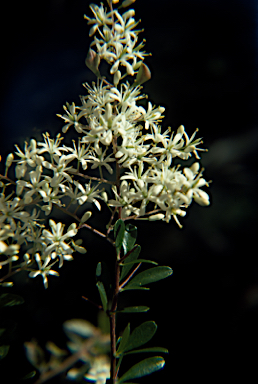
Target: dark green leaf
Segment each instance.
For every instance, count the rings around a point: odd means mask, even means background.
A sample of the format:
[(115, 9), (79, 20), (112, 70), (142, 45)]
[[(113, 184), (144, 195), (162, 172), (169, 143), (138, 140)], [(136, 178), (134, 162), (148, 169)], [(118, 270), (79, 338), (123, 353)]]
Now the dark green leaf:
[(143, 360), (136, 364), (132, 367), (118, 380), (118, 384), (120, 384), (126, 381), (127, 380), (133, 379), (145, 376), (150, 374), (158, 370), (163, 368), (165, 361), (162, 357), (156, 356), (154, 357), (148, 358)]
[(127, 287), (127, 286), (126, 284), (125, 288), (121, 288), (121, 293), (122, 291), (131, 290), (148, 290), (151, 289), (147, 287), (143, 287), (138, 285), (134, 285)]
[(130, 323), (128, 323), (128, 324), (124, 331), (120, 342), (119, 347), (117, 351), (117, 356), (119, 356), (126, 350), (127, 344), (130, 334)]
[(142, 345), (148, 342), (154, 335), (157, 329), (157, 326), (155, 322), (151, 321), (148, 321), (143, 323), (139, 326), (135, 328), (130, 336), (127, 344), (126, 351), (128, 351), (137, 348)]
[(158, 281), (167, 277), (171, 275), (173, 272), (171, 268), (166, 266), (158, 266), (156, 267), (150, 268), (138, 274), (134, 277), (132, 279), (125, 287), (124, 290), (129, 289), (137, 289), (137, 286), (142, 286)]
[(105, 311), (107, 310), (107, 306), (108, 302), (106, 292), (104, 286), (102, 282), (98, 281), (96, 285), (99, 291), (100, 296), (104, 312)]
[(153, 352), (166, 353), (170, 352), (168, 350), (162, 347), (153, 347), (149, 348), (145, 348), (131, 351), (125, 353), (125, 355), (133, 354), (138, 353)]
[(27, 380), (31, 378), (35, 377), (35, 376), (37, 372), (35, 371), (33, 371), (27, 374), (23, 377), (22, 378), (23, 382), (25, 380)]
[(111, 280), (110, 273), (108, 267), (105, 262), (100, 262), (97, 264), (96, 271), (96, 281), (101, 281), (105, 289), (107, 296), (108, 298), (109, 296), (111, 284)]
[(102, 270), (101, 263), (100, 261), (97, 265), (96, 272), (96, 276), (97, 278), (100, 277)]
[[(126, 257), (125, 262), (126, 263), (134, 262), (138, 257), (140, 253), (141, 249), (140, 245), (137, 245), (133, 251), (132, 251), (128, 257)], [(121, 272), (120, 281), (125, 277), (126, 277), (128, 273), (129, 273), (132, 268), (133, 264), (127, 264), (129, 265), (124, 265)]]
[(24, 303), (24, 299), (20, 296), (15, 294), (8, 293), (4, 293), (0, 295), (0, 307), (10, 306), (19, 305)]
[(143, 312), (147, 312), (150, 308), (146, 306), (131, 306), (133, 307), (128, 307), (118, 311), (116, 312), (123, 313), (130, 313)]
[(119, 253), (124, 240), (125, 226), (125, 224), (123, 220), (119, 219), (120, 220), (117, 220), (114, 226), (114, 230), (115, 242), (117, 253)]
[(0, 348), (0, 359), (3, 359), (8, 353), (10, 346), (6, 345), (1, 345)]
[(150, 260), (144, 259), (138, 259), (135, 261), (129, 261), (131, 262), (126, 261), (120, 264), (120, 265), (124, 266), (128, 265), (132, 265), (138, 263), (147, 263), (155, 265), (158, 265), (158, 263)]
[(136, 241), (137, 235), (137, 227), (136, 227), (131, 224), (127, 224), (125, 228), (124, 238), (123, 242), (123, 246), (124, 252), (125, 254), (132, 249)]

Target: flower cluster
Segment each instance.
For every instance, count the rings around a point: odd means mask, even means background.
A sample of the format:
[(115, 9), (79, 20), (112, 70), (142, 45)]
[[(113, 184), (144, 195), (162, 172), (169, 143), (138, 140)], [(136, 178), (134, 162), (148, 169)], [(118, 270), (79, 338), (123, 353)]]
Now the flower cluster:
[[(182, 125), (173, 133), (170, 128), (164, 131), (160, 124), (164, 116), (165, 107), (153, 105), (142, 92), (142, 83), (150, 78), (150, 71), (143, 62), (146, 55), (143, 50), (143, 42), (138, 43), (139, 30), (134, 28), (139, 24), (134, 18), (135, 11), (131, 9), (121, 14), (111, 3), (109, 11), (102, 6), (90, 5), (94, 17), (85, 16), (91, 26), (90, 34), (94, 39), (89, 52), (85, 63), (98, 76), (97, 83), (84, 84), (88, 94), (81, 96), (81, 105), (65, 103), (63, 115), (57, 115), (64, 121), (63, 134), (73, 127), (78, 135), (78, 141), (73, 141), (71, 146), (62, 144), (63, 137), (59, 134), (54, 139), (46, 132), (41, 143), (32, 138), (29, 144), (25, 142), (24, 151), (16, 145), (16, 152), (7, 157), (5, 174), (1, 176), (0, 215), (0, 267), (8, 265), (10, 275), (12, 270), (17, 267), (27, 269), (30, 277), (42, 275), (45, 288), (48, 284), (47, 275), (59, 275), (52, 267), (56, 262), (60, 268), (65, 260), (71, 260), (74, 252), (86, 253), (79, 240), (72, 239), (92, 214), (88, 209), (88, 203), (93, 204), (101, 211), (101, 202), (107, 204), (111, 210), (113, 219), (117, 211), (123, 220), (135, 219), (161, 220), (169, 222), (172, 217), (181, 226), (178, 217), (183, 217), (193, 200), (202, 206), (209, 205), (209, 196), (202, 188), (208, 185), (202, 174), (199, 162), (195, 161), (190, 167), (175, 166), (174, 161), (176, 157), (183, 161), (193, 157), (198, 160), (202, 142), (200, 138), (196, 138), (197, 130), (189, 137)], [(62, 222), (57, 223), (50, 217), (48, 227), (41, 223), (45, 217), (53, 214), (54, 207), (70, 215), (74, 221), (65, 232), (65, 226)], [(105, 60), (109, 65), (113, 83), (101, 75), (99, 68), (100, 60)], [(16, 183), (7, 176), (12, 162), (16, 164), (15, 169)], [(123, 9), (134, 1), (125, 0), (119, 8)], [(121, 67), (125, 68), (123, 75)], [(128, 76), (128, 80), (121, 81)]]
[[(91, 46), (96, 47), (97, 53), (92, 49), (90, 49), (85, 63), (99, 76), (100, 74), (98, 68), (101, 60), (103, 59), (111, 65), (110, 74), (114, 75), (114, 84), (117, 85), (122, 77), (121, 68), (125, 66), (126, 74), (133, 76), (141, 65), (144, 58), (147, 54), (141, 49), (144, 47), (144, 43), (142, 42), (137, 45), (138, 39), (138, 35), (141, 30), (136, 30), (135, 27), (140, 23), (134, 20), (135, 11), (132, 8), (121, 15), (117, 10), (106, 11), (102, 3), (100, 7), (94, 4), (90, 5), (90, 7), (94, 16), (91, 18), (85, 15), (89, 25), (92, 25), (89, 34), (91, 36), (95, 35)], [(123, 8), (131, 3), (125, 1), (122, 5)]]

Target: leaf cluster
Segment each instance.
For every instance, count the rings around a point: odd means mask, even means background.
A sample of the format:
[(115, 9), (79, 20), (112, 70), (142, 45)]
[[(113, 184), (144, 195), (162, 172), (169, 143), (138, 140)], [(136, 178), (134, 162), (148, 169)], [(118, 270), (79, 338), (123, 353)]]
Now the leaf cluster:
[[(148, 259), (139, 258), (141, 247), (136, 243), (137, 235), (137, 228), (130, 224), (126, 225), (124, 221), (120, 219), (114, 224), (114, 231), (115, 245), (117, 257), (117, 263), (120, 270), (119, 287), (119, 292), (130, 290), (148, 290), (147, 285), (158, 281), (171, 275), (173, 271), (170, 267), (164, 266), (158, 266), (158, 263)], [(128, 355), (142, 353), (168, 353), (167, 349), (160, 347), (154, 347), (140, 348), (152, 339), (156, 332), (157, 326), (154, 321), (146, 321), (137, 327), (131, 332), (130, 322), (128, 323), (121, 336), (117, 339), (116, 353), (115, 358), (118, 360), (117, 365), (117, 377), (123, 358)], [(154, 356), (145, 359), (134, 365), (118, 379), (118, 383), (129, 383), (128, 380), (142, 377), (162, 368), (165, 363), (164, 357)], [(101, 263), (98, 263), (96, 271), (97, 285), (102, 305), (102, 309), (109, 314), (109, 299), (105, 288), (112, 284), (106, 279), (107, 275), (102, 268)], [(136, 305), (116, 310), (116, 313), (136, 313), (147, 312), (150, 308), (144, 305)], [(144, 263), (150, 264), (150, 267), (140, 272), (137, 269)]]

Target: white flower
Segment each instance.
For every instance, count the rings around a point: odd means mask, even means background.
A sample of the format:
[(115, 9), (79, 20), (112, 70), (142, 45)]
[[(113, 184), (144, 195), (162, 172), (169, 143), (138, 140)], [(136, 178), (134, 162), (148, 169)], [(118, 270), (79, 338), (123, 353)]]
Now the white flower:
[(111, 154), (106, 157), (105, 156), (107, 148), (102, 154), (102, 149), (100, 149), (100, 153), (98, 153), (98, 157), (94, 156), (93, 155), (89, 156), (89, 162), (93, 164), (90, 169), (94, 169), (98, 167), (104, 166), (108, 171), (111, 175), (113, 172), (113, 171), (112, 167), (107, 163), (116, 161), (116, 159), (111, 157), (113, 155)]
[(74, 149), (66, 146), (65, 147), (67, 151), (71, 152), (71, 155), (69, 155), (69, 158), (73, 158), (78, 160), (79, 164), (80, 162), (84, 171), (85, 170), (87, 169), (87, 162), (89, 158), (90, 153), (92, 153), (89, 150), (90, 145), (89, 147), (88, 145), (86, 149), (84, 144), (81, 144), (80, 140), (78, 143), (78, 147), (77, 149), (74, 139), (73, 142)]
[(98, 209), (101, 210), (101, 206), (97, 199), (102, 199), (102, 198), (99, 194), (100, 191), (98, 190), (96, 186), (91, 187), (91, 183), (85, 184), (85, 189), (78, 181), (74, 181), (74, 183), (78, 188), (81, 192), (77, 195), (76, 199), (77, 199), (80, 205), (82, 205), (87, 202), (91, 202), (95, 204)]
[(138, 119), (140, 121), (144, 121), (145, 123), (145, 129), (147, 129), (155, 123), (157, 123), (161, 121), (164, 116), (162, 114), (165, 110), (165, 108), (160, 106), (156, 108), (154, 107), (153, 109), (151, 102), (148, 102), (148, 107), (147, 111), (142, 107), (137, 108), (142, 115), (143, 116)]
[(94, 17), (90, 18), (85, 15), (84, 14), (84, 18), (88, 20), (88, 24), (90, 25), (94, 24), (89, 33), (89, 36), (92, 36), (96, 31), (99, 27), (105, 24), (112, 24), (113, 22), (112, 18), (112, 14), (111, 12), (107, 12), (105, 8), (104, 8), (102, 3), (100, 7), (95, 4), (91, 4), (90, 6), (92, 13), (93, 11)]
[(93, 108), (98, 110), (98, 109), (103, 110), (103, 109), (107, 103), (111, 102), (112, 100), (110, 92), (110, 85), (103, 85), (103, 78), (101, 81), (97, 83), (97, 86), (93, 81), (92, 86), (92, 87), (88, 84), (87, 83), (83, 84), (85, 88), (86, 88), (88, 92), (88, 96), (81, 97), (82, 103), (82, 107), (78, 107), (84, 112), (85, 116), (89, 116), (91, 113)]
[(15, 238), (15, 234), (12, 229), (10, 225), (4, 225), (0, 230), (0, 254), (2, 254), (10, 256), (7, 260), (3, 261), (0, 260), (0, 270), (2, 266), (17, 260), (19, 256), (13, 256), (19, 253), (20, 245), (18, 244), (10, 244), (11, 240), (11, 238)]
[(74, 125), (75, 130), (79, 133), (85, 132), (83, 126), (79, 121), (82, 116), (84, 116), (84, 111), (81, 111), (78, 115), (76, 110), (80, 108), (76, 107), (74, 103), (73, 102), (70, 106), (67, 102), (65, 107), (64, 105), (63, 107), (66, 112), (67, 113), (63, 115), (57, 114), (57, 116), (62, 118), (67, 124), (62, 128), (62, 132), (65, 133), (67, 132), (70, 126)]
[[(51, 188), (47, 182), (46, 185), (45, 183), (39, 191), (38, 191), (41, 196), (44, 203), (48, 203), (48, 204), (41, 207), (41, 209), (46, 213), (44, 214), (48, 215), (51, 213), (52, 209), (52, 205), (55, 204), (59, 206), (63, 205), (62, 204), (60, 198), (64, 196), (62, 195), (58, 195), (59, 191), (59, 186), (54, 188)], [(64, 187), (62, 186), (64, 185), (60, 185), (60, 188)]]
[(0, 196), (0, 224), (5, 222), (6, 221), (10, 224), (12, 229), (15, 230), (16, 228), (16, 221), (14, 220), (19, 220), (25, 222), (27, 222), (30, 216), (28, 212), (24, 211), (22, 211), (22, 206), (19, 201), (21, 201), (19, 197), (15, 197), (12, 201), (10, 198), (12, 196), (8, 196), (5, 198), (4, 196)]
[(141, 199), (141, 193), (137, 192), (132, 188), (130, 190), (130, 187), (126, 180), (123, 180), (120, 186), (119, 194), (116, 187), (114, 185), (112, 188), (113, 191), (116, 199), (111, 199), (108, 201), (108, 205), (118, 207), (122, 207), (121, 218), (123, 219), (127, 217), (132, 214), (136, 215), (140, 215), (140, 209), (134, 206), (133, 205), (133, 204)]
[(39, 269), (31, 272), (29, 273), (29, 277), (33, 278), (39, 275), (41, 275), (43, 279), (43, 283), (45, 288), (48, 288), (48, 280), (47, 276), (50, 275), (59, 276), (58, 272), (55, 272), (57, 271), (49, 269), (52, 267), (53, 263), (49, 265), (48, 265), (51, 260), (51, 258), (50, 256), (46, 257), (43, 264), (39, 253), (36, 253), (35, 256), (36, 261), (38, 265)]
[(64, 225), (60, 222), (56, 224), (54, 220), (50, 219), (49, 222), (52, 232), (51, 232), (43, 228), (42, 234), (43, 240), (48, 244), (44, 252), (47, 256), (51, 254), (52, 259), (58, 256), (60, 260), (59, 267), (61, 267), (64, 259), (70, 260), (72, 259), (71, 254), (73, 253), (73, 249), (64, 241), (69, 240), (76, 235), (78, 231), (75, 223), (71, 224), (68, 229), (67, 233), (63, 234), (64, 230)]
[(41, 154), (45, 152), (50, 153), (48, 154), (53, 155), (55, 154), (59, 156), (63, 155), (61, 151), (67, 151), (66, 147), (60, 147), (59, 145), (63, 138), (62, 139), (61, 134), (58, 134), (55, 141), (52, 139), (50, 137), (49, 133), (46, 133), (44, 134), (43, 135), (45, 143), (39, 142), (37, 146), (42, 147), (42, 149), (40, 149), (38, 153)]
[(19, 145), (15, 145), (17, 152), (15, 152), (18, 157), (20, 157), (20, 160), (17, 161), (19, 165), (25, 163), (31, 166), (32, 167), (34, 167), (41, 162), (41, 158), (37, 157), (36, 155), (38, 154), (39, 150), (37, 147), (37, 143), (36, 140), (32, 139), (30, 140), (30, 144), (29, 147), (27, 142), (25, 142), (24, 151), (24, 153), (22, 152), (18, 146)]
[(194, 163), (190, 168), (184, 168), (184, 174), (186, 175), (187, 179), (186, 188), (188, 188), (187, 194), (194, 198), (194, 199), (198, 204), (202, 206), (206, 206), (210, 204), (209, 200), (209, 196), (206, 192), (201, 189), (201, 187), (205, 186), (209, 186), (207, 182), (204, 178), (200, 177), (202, 176), (202, 172), (197, 173), (199, 169), (199, 165), (198, 163)]
[(24, 180), (18, 180), (16, 183), (16, 191), (17, 195), (21, 195), (22, 192), (24, 187), (30, 189), (24, 193), (24, 203), (27, 204), (31, 203), (33, 199), (32, 198), (33, 194), (37, 192), (41, 187), (42, 189), (47, 182), (45, 179), (44, 179), (40, 181), (42, 172), (42, 167), (38, 165), (35, 171), (31, 171), (29, 172), (30, 178), (30, 182), (28, 182)]
[[(73, 180), (69, 174), (69, 170), (73, 168), (72, 167), (68, 167), (68, 163), (72, 161), (74, 156), (70, 155), (66, 156), (67, 155), (61, 155), (61, 157), (55, 156), (54, 158), (57, 164), (51, 163), (47, 161), (43, 161), (42, 165), (46, 168), (50, 169), (54, 172), (54, 176), (51, 180), (50, 183), (51, 187), (55, 187), (61, 184), (61, 182), (65, 179), (72, 183)], [(50, 180), (47, 177), (46, 180)]]

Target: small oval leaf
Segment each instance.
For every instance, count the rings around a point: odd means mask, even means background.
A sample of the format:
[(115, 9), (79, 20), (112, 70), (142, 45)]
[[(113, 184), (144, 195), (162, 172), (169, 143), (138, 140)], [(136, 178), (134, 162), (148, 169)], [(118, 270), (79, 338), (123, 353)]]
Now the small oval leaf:
[(99, 278), (101, 274), (102, 270), (101, 262), (98, 262), (96, 269), (96, 278)]
[(125, 228), (125, 224), (123, 220), (119, 219), (120, 220), (117, 220), (114, 226), (115, 245), (116, 247), (117, 253), (119, 253), (124, 240)]
[(127, 224), (125, 228), (124, 238), (123, 242), (123, 246), (124, 252), (125, 254), (132, 249), (136, 241), (137, 235), (137, 227), (136, 227), (131, 224)]
[(130, 324), (129, 322), (123, 333), (119, 346), (118, 350), (116, 355), (119, 356), (125, 351), (130, 334)]
[(37, 372), (35, 371), (33, 371), (27, 374), (23, 377), (22, 378), (21, 380), (25, 381), (26, 380), (27, 380), (36, 376)]
[(173, 273), (173, 271), (170, 267), (164, 266), (158, 266), (156, 267), (150, 268), (138, 274), (134, 277), (132, 279), (127, 285), (128, 290), (130, 286), (141, 286), (155, 282), (165, 278), (169, 276)]
[(158, 263), (151, 260), (143, 259), (138, 259), (134, 261), (129, 261), (129, 262), (127, 261), (120, 264), (120, 265), (124, 266), (131, 265), (138, 263), (147, 263), (155, 265), (158, 265)]
[(150, 308), (146, 306), (131, 306), (133, 307), (128, 307), (118, 311), (116, 312), (123, 313), (130, 313), (143, 312), (147, 312)]
[(107, 310), (107, 306), (108, 302), (106, 292), (104, 286), (102, 282), (98, 281), (96, 285), (98, 289), (100, 296), (104, 312), (105, 311)]
[[(132, 268), (133, 264), (138, 257), (140, 253), (141, 249), (140, 245), (137, 245), (133, 251), (132, 251), (128, 257), (126, 257), (125, 262), (128, 265), (124, 265), (121, 272), (120, 281), (127, 275)], [(128, 264), (128, 263), (132, 262), (132, 264)]]
[(164, 367), (165, 361), (162, 357), (156, 356), (154, 357), (148, 358), (143, 360), (136, 364), (127, 371), (118, 381), (119, 384), (123, 383), (127, 380), (129, 380), (145, 376), (150, 374)]
[(155, 322), (151, 321), (148, 321), (143, 323), (139, 326), (135, 328), (130, 336), (130, 337), (127, 344), (126, 351), (128, 351), (136, 348), (148, 342), (154, 335), (157, 329), (157, 326)]
[(153, 352), (158, 353), (156, 352), (161, 353), (166, 353), (170, 352), (165, 348), (161, 347), (149, 347), (151, 348), (146, 348), (130, 351), (125, 353), (125, 355), (140, 353)]

